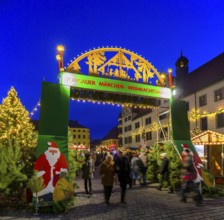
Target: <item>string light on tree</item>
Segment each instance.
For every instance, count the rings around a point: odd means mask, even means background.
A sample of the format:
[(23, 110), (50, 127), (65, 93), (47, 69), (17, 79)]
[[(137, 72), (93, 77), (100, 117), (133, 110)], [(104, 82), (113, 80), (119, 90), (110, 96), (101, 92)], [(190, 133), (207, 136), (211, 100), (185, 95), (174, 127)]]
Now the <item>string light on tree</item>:
[(34, 127), (30, 120), (29, 115), (29, 113), (22, 104), (19, 98), (18, 98), (16, 90), (12, 86), (8, 92), (8, 96), (5, 98), (0, 106), (0, 125), (1, 129), (0, 138), (2, 145), (7, 144), (10, 140), (16, 142), (21, 148), (24, 147), (32, 147), (36, 146), (36, 134), (34, 131)]

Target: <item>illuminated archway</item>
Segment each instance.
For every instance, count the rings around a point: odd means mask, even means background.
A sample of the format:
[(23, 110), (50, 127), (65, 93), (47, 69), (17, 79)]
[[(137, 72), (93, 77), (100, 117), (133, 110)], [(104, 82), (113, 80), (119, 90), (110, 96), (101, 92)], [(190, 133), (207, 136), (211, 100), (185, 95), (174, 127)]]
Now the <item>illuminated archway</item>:
[(97, 76), (108, 77), (116, 79), (121, 79), (153, 84), (153, 80), (157, 77), (161, 86), (164, 86), (164, 80), (154, 66), (149, 62), (145, 59), (139, 55), (129, 50), (116, 47), (104, 47), (102, 48), (94, 49), (77, 56), (68, 66), (64, 71), (69, 72), (82, 73), (82, 61), (84, 60), (88, 67), (88, 75), (93, 75)]
[(71, 90), (71, 99), (80, 100), (85, 100), (95, 102), (101, 102), (113, 104), (120, 104), (121, 106), (132, 107), (137, 107), (152, 108), (158, 105), (156, 98), (162, 98), (169, 99), (171, 95), (170, 89), (164, 88), (166, 84), (164, 74), (160, 74), (152, 64), (137, 54), (125, 49), (115, 47), (111, 47), (94, 49), (77, 56), (66, 68), (64, 68), (63, 61), (63, 50), (61, 46), (58, 48), (59, 54), (56, 56), (59, 62), (60, 76), (60, 84), (70, 86)]
[[(66, 199), (68, 186), (70, 192), (68, 196), (72, 195), (72, 188), (65, 175), (62, 180), (60, 174), (68, 171), (68, 164), (66, 160), (68, 160), (68, 117), (69, 99), (82, 100), (86, 100), (94, 102), (103, 102), (113, 104), (119, 104), (123, 107), (136, 107), (153, 108), (158, 107), (157, 99), (171, 99), (171, 90), (165, 86), (165, 80), (151, 64), (140, 56), (128, 50), (115, 47), (94, 49), (79, 56), (66, 68), (64, 68), (63, 59), (63, 53), (64, 49), (61, 45), (58, 49), (59, 54), (57, 56), (59, 67), (59, 84), (55, 84), (46, 82), (42, 83), (40, 118), (38, 132), (37, 162), (35, 168), (39, 175), (44, 177), (46, 187), (39, 194), (47, 201), (52, 198), (55, 201), (60, 201)], [(53, 158), (56, 151), (64, 158), (60, 163), (58, 158)], [(60, 188), (59, 180), (66, 183), (65, 188)], [(54, 163), (59, 163), (56, 170)], [(42, 162), (43, 158), (45, 162)]]

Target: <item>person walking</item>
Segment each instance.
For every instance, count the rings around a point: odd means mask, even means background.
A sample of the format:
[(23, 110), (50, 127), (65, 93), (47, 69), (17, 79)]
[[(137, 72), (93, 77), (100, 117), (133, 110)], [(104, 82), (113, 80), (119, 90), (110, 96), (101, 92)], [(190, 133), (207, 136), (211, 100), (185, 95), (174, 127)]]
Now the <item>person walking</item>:
[(93, 174), (95, 171), (95, 166), (93, 161), (92, 158), (91, 158), (89, 153), (86, 153), (85, 155), (85, 159), (81, 169), (82, 171), (82, 177), (84, 180), (84, 185), (86, 193), (87, 194), (93, 195), (92, 194), (92, 182)]
[(196, 203), (196, 205), (200, 205), (200, 204), (202, 201), (202, 197), (200, 191), (197, 186), (195, 182), (194, 184), (193, 177), (194, 176), (196, 171), (193, 162), (193, 157), (189, 149), (184, 149), (182, 153), (182, 164), (181, 177), (182, 181), (181, 188), (181, 200), (182, 202), (186, 202), (187, 201), (187, 197), (186, 194), (189, 189), (192, 189), (195, 193), (194, 199)]
[(109, 206), (109, 202), (112, 192), (114, 180), (114, 176), (115, 172), (114, 165), (113, 156), (111, 155), (107, 155), (105, 159), (102, 164), (101, 164), (99, 168), (99, 172), (101, 179), (101, 181), (104, 187), (104, 195), (105, 201)]
[(140, 179), (140, 162), (141, 162), (137, 154), (133, 154), (133, 156), (131, 160), (131, 172), (133, 183), (133, 185), (136, 185), (137, 182), (136, 181), (140, 182), (138, 183), (141, 184)]
[(160, 170), (159, 175), (161, 176), (160, 183), (157, 189), (161, 191), (164, 181), (167, 182), (168, 188), (169, 188), (169, 192), (167, 193), (174, 193), (173, 188), (170, 183), (169, 176), (169, 159), (167, 157), (166, 153), (161, 153), (160, 156), (160, 160), (161, 158), (162, 162), (160, 166)]
[(116, 172), (118, 176), (118, 180), (120, 184), (121, 192), (121, 198), (120, 202), (124, 204), (126, 204), (126, 200), (125, 200), (127, 185), (130, 179), (130, 168), (128, 158), (127, 158), (122, 150), (119, 150), (118, 153), (118, 155), (115, 160), (115, 172)]
[(141, 176), (142, 180), (142, 183), (140, 184), (145, 185), (147, 184), (146, 177), (147, 170), (148, 166), (148, 157), (146, 152), (144, 151), (140, 153), (139, 158), (141, 160), (141, 164), (142, 164), (140, 167)]

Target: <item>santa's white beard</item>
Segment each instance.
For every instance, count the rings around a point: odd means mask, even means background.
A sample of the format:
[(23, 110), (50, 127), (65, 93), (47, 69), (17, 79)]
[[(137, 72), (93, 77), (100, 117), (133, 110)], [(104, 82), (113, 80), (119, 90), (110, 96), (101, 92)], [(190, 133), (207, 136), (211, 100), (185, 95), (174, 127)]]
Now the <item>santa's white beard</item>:
[(46, 158), (48, 161), (50, 165), (50, 166), (54, 166), (58, 160), (60, 156), (61, 153), (58, 151), (56, 151), (58, 152), (53, 154), (48, 151), (45, 152)]

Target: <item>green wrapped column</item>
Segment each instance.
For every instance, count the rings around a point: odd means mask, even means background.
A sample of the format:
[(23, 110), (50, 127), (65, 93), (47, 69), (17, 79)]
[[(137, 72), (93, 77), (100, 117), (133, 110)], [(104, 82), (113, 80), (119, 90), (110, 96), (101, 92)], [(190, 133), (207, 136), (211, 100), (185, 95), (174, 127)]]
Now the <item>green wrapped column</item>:
[(40, 117), (38, 131), (38, 142), (37, 157), (43, 153), (47, 149), (47, 145), (44, 146), (44, 142), (46, 143), (53, 138), (55, 142), (59, 144), (60, 151), (64, 153), (67, 159), (68, 131), (68, 114), (70, 95), (70, 88), (59, 84), (55, 84), (46, 82), (43, 82), (42, 85), (41, 104), (40, 113)]
[(213, 183), (208, 172), (206, 171), (200, 158), (191, 140), (190, 131), (190, 127), (188, 119), (187, 108), (187, 104), (185, 101), (179, 100), (175, 100), (171, 99), (170, 101), (171, 115), (172, 137), (174, 145), (179, 155), (181, 156), (184, 149), (188, 148), (193, 156), (196, 174), (193, 179), (196, 183), (203, 181), (207, 185), (212, 187)]
[(56, 202), (68, 199), (70, 197), (73, 195), (74, 190), (73, 186), (68, 177), (68, 117), (68, 113), (70, 94), (70, 87), (64, 86), (59, 84), (55, 84), (43, 82), (42, 87), (41, 101), (40, 116), (38, 132), (37, 159), (34, 166), (34, 170), (37, 171), (39, 177), (42, 177), (44, 182), (44, 188), (38, 192), (38, 195), (42, 201), (52, 201)]

